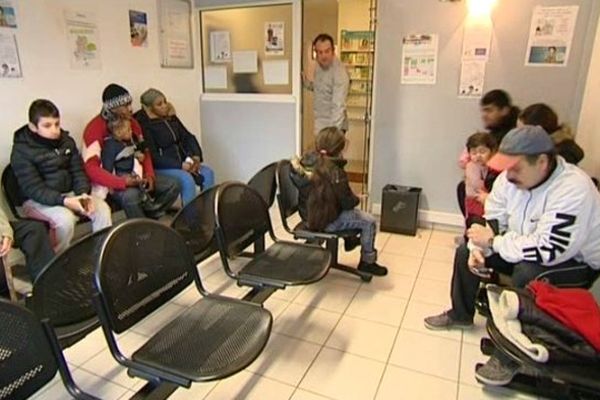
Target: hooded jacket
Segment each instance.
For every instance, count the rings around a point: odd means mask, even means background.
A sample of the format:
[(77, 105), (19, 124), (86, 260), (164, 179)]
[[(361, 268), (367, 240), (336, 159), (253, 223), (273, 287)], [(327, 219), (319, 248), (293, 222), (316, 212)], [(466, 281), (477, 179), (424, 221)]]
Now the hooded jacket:
[[(323, 156), (314, 151), (306, 154), (301, 159), (295, 158), (292, 161), (291, 179), (299, 191), (298, 207), (302, 221), (307, 222), (309, 211), (307, 205), (312, 186), (311, 178), (318, 159)], [(344, 210), (351, 210), (359, 204), (359, 200), (350, 187), (348, 177), (343, 168), (347, 164), (346, 160), (339, 158), (330, 158), (333, 166), (331, 173), (331, 182), (336, 198), (337, 203), (338, 215)]]
[(571, 259), (588, 264), (592, 269), (600, 270), (600, 195), (587, 174), (574, 165), (568, 163), (558, 155), (556, 168), (545, 182), (530, 190), (519, 189), (516, 185), (508, 181), (506, 171), (499, 175), (485, 204), (485, 217), (496, 230), (492, 249), (508, 262), (515, 263), (523, 261), (531, 262), (550, 267)]
[(561, 156), (568, 162), (574, 164), (578, 164), (584, 157), (584, 150), (574, 141), (574, 136), (570, 128), (566, 125), (561, 125), (558, 130), (550, 133), (550, 135), (555, 145), (557, 153)]
[(25, 125), (15, 132), (11, 157), (11, 163), (21, 191), (24, 196), (39, 203), (50, 206), (63, 205), (64, 194), (72, 191), (77, 195), (90, 192), (90, 183), (84, 171), (82, 159), (74, 141), (66, 131), (62, 130), (59, 138), (55, 140), (44, 139), (30, 130), (29, 126)]
[(195, 136), (190, 132), (186, 128), (175, 114), (166, 118), (150, 118), (143, 108), (134, 114), (134, 118), (138, 121), (142, 128), (146, 142), (151, 153), (155, 169), (181, 169), (183, 163), (187, 157), (199, 157), (201, 162), (203, 161), (202, 150)]

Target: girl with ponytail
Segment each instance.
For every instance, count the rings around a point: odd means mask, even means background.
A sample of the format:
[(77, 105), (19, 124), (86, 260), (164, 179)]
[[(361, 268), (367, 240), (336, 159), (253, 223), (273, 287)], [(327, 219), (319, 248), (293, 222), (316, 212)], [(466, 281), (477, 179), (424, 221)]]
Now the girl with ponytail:
[[(300, 160), (296, 158), (291, 162), (293, 166), (291, 178), (299, 190), (299, 209), (301, 217), (308, 229), (315, 231), (333, 232), (347, 230), (360, 230), (361, 259), (357, 269), (381, 276), (387, 274), (387, 269), (377, 264), (377, 251), (374, 246), (377, 227), (375, 218), (369, 214), (355, 208), (359, 203), (359, 198), (352, 192), (344, 167), (346, 163), (342, 154), (346, 144), (346, 138), (342, 131), (334, 127), (329, 127), (320, 131), (316, 138), (315, 150), (304, 155)], [(355, 238), (356, 244), (352, 243), (354, 238), (350, 238), (344, 245), (347, 251), (357, 245), (359, 240)]]

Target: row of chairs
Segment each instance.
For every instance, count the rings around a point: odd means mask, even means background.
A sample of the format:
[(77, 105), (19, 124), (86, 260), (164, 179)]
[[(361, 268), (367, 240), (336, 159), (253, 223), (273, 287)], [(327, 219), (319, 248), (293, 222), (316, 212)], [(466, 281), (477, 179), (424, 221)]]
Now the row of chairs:
[[(75, 343), (101, 323), (110, 351), (118, 362), (129, 369), (129, 373), (150, 381), (143, 391), (151, 394), (161, 389), (166, 395), (180, 386), (189, 387), (192, 381), (204, 381), (224, 378), (247, 366), (261, 353), (270, 333), (271, 315), (259, 305), (274, 291), (293, 285), (309, 284), (322, 279), (333, 264), (332, 250), (336, 247), (329, 243), (327, 249), (314, 245), (279, 240), (274, 234), (268, 210), (277, 195), (284, 223), (293, 214), (294, 202), (292, 189), (281, 195), (290, 173), (281, 167), (289, 164), (284, 161), (264, 168), (249, 181), (250, 186), (233, 182), (224, 184), (201, 193), (175, 216), (170, 227), (148, 220), (129, 220), (112, 229), (94, 233), (76, 242), (49, 264), (34, 283), (32, 295), (27, 299), (27, 304), (37, 317), (44, 320), (44, 335), (59, 345), (52, 347), (64, 382), (74, 398), (82, 393), (69, 377), (66, 365), (60, 363), (60, 350)], [(128, 329), (187, 288), (193, 282), (204, 298), (158, 333), (128, 359), (120, 350), (115, 335)], [(209, 293), (204, 287), (196, 265), (218, 251), (227, 274), (241, 285), (252, 287), (250, 293), (240, 300), (227, 298)], [(253, 244), (255, 249), (247, 264), (236, 270), (228, 263), (231, 258), (249, 255), (245, 250)], [(300, 229), (290, 230), (298, 238), (311, 237)], [(266, 250), (264, 240), (267, 233), (274, 243)], [(12, 383), (1, 378), (0, 392)], [(32, 370), (27, 364), (19, 370), (26, 374)], [(336, 241), (341, 236), (329, 235), (325, 240)], [(1, 369), (7, 360), (0, 357)]]

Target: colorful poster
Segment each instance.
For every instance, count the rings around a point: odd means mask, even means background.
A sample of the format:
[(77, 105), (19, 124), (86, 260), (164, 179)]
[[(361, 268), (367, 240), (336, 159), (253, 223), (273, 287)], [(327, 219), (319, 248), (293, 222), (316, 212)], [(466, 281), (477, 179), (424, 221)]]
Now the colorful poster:
[(579, 6), (544, 7), (538, 6), (534, 8), (532, 17), (525, 61), (525, 65), (532, 66), (563, 67), (567, 65), (576, 23)]
[(416, 34), (403, 37), (402, 65), (401, 84), (435, 84), (437, 72), (438, 34)]
[(22, 73), (16, 39), (15, 35), (0, 33), (0, 78), (17, 78), (22, 77)]
[(98, 29), (93, 15), (88, 13), (66, 11), (65, 13), (67, 36), (70, 64), (72, 69), (101, 69), (101, 64)]
[(129, 10), (129, 17), (130, 35), (131, 45), (134, 47), (147, 47), (148, 43), (147, 39), (148, 37), (147, 17), (147, 13), (133, 10)]
[(13, 0), (0, 0), (0, 27), (13, 28), (17, 28), (17, 23), (15, 9), (13, 2)]
[(284, 22), (265, 22), (265, 55), (284, 55)]
[(231, 62), (231, 54), (230, 35), (229, 31), (214, 31), (210, 33), (210, 46), (211, 62), (216, 63)]
[(461, 98), (479, 98), (482, 96), (485, 77), (486, 61), (482, 60), (473, 60), (471, 61), (463, 61), (461, 67), (461, 71), (458, 96)]

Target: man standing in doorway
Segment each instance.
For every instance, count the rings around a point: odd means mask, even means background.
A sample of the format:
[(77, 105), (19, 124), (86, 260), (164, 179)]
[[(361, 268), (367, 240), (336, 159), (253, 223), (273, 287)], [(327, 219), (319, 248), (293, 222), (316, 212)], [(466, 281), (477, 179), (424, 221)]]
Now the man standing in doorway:
[(346, 101), (349, 85), (349, 77), (345, 67), (335, 54), (334, 41), (330, 35), (322, 33), (313, 40), (312, 49), (316, 56), (316, 63), (309, 57), (308, 67), (303, 77), (305, 87), (314, 92), (314, 129), (315, 135), (325, 127), (335, 127), (345, 132), (349, 129), (346, 110)]

